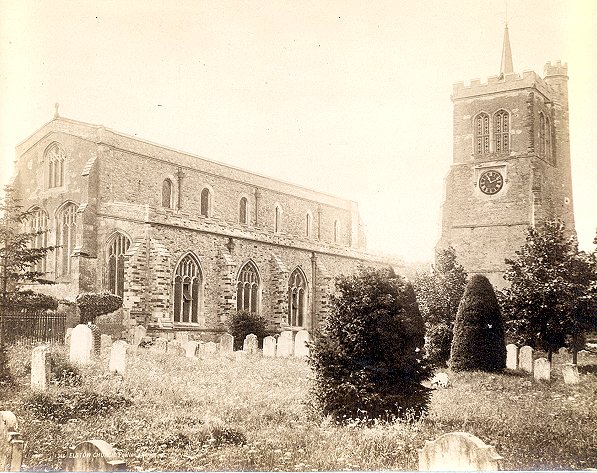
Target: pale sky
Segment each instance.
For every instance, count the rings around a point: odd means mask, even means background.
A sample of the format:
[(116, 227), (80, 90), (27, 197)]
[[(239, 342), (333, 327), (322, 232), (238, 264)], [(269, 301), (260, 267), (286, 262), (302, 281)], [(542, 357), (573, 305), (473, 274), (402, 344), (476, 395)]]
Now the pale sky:
[[(60, 102), (60, 116), (95, 124), (241, 168), (358, 201), (367, 229), (369, 247), (403, 256), (407, 261), (431, 260), (438, 237), (445, 178), (452, 161), (452, 83), (499, 74), (506, 2), (496, 0), (342, 1), (160, 1), (150, 0), (86, 1), (0, 0), (0, 184), (5, 184), (12, 173), (15, 145), (54, 117), (54, 102)], [(510, 0), (507, 11), (515, 72), (533, 70), (542, 76), (545, 62), (561, 59), (569, 65), (570, 116), (575, 218), (581, 249), (591, 249), (597, 223), (597, 103), (594, 85), (597, 81), (597, 0)]]

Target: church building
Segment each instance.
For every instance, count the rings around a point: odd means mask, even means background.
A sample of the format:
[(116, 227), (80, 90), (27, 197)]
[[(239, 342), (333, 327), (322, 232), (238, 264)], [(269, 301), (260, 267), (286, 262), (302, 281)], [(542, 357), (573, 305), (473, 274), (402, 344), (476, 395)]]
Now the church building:
[(109, 291), (122, 297), (127, 325), (141, 324), (155, 333), (194, 331), (209, 335), (225, 331), (225, 322), (234, 311), (247, 311), (265, 316), (271, 331), (313, 329), (327, 313), (336, 275), (351, 273), (358, 265), (397, 266), (396, 262), (368, 253), (357, 203), (161, 146), (99, 126), (59, 117), (57, 111), (54, 118), (17, 146), (13, 185), (24, 209), (32, 210), (31, 229), (47, 231), (33, 243), (38, 246), (58, 245), (37, 267), (57, 284), (35, 288), (70, 301), (79, 293)]
[(544, 78), (533, 72), (514, 73), (508, 29), (506, 24), (504, 37), (500, 75), (488, 78), (486, 83), (473, 79), (468, 86), (457, 82), (453, 88), (453, 163), (445, 181), (445, 199), (442, 209), (441, 237), (436, 247), (437, 252), (450, 246), (455, 248), (458, 260), (470, 274), (485, 274), (496, 287), (504, 287), (505, 258), (515, 258), (515, 252), (525, 243), (525, 230), (530, 226), (539, 226), (547, 219), (560, 217), (570, 232), (574, 232), (569, 133), (568, 90), (567, 65), (560, 62), (545, 64)]

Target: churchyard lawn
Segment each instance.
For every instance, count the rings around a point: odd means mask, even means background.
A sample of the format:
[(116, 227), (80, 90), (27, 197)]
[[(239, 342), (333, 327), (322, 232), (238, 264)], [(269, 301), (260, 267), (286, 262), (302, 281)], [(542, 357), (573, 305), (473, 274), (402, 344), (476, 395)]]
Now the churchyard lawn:
[(74, 386), (52, 386), (44, 393), (33, 394), (29, 386), (31, 347), (14, 347), (9, 350), (12, 371), (18, 384), (18, 390), (1, 392), (1, 410), (11, 410), (19, 418), (19, 428), (26, 443), (23, 461), (24, 469), (60, 469), (67, 450), (84, 440), (101, 439), (113, 445), (130, 470), (267, 470), (271, 471), (354, 470), (417, 470), (417, 449), (445, 432), (468, 431), (492, 446), (504, 457), (503, 468), (509, 470), (532, 469), (597, 469), (597, 355), (583, 352), (579, 357), (580, 385), (564, 385), (560, 364), (570, 355), (555, 355), (551, 383), (537, 383), (524, 374), (449, 373), (452, 387), (434, 391), (428, 416), (417, 422), (381, 423), (370, 428), (352, 425), (342, 427), (321, 419), (310, 409), (308, 392), (310, 371), (305, 361), (295, 359), (265, 358), (254, 355), (240, 357), (211, 355), (198, 358), (154, 353), (144, 349), (129, 349), (125, 378), (108, 372), (108, 353), (104, 352), (89, 365), (81, 368), (82, 383)]

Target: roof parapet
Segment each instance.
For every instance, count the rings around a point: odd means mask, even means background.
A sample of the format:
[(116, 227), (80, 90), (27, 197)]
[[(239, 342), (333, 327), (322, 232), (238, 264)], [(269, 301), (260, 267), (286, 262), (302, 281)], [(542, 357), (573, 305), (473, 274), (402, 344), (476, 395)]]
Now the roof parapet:
[(562, 64), (561, 60), (557, 60), (552, 66), (552, 62), (547, 62), (544, 67), (544, 77), (555, 76), (567, 76), (568, 70), (568, 64), (564, 63)]
[(464, 81), (460, 81), (453, 84), (453, 91), (452, 100), (462, 98), (525, 88), (536, 88), (546, 96), (553, 92), (550, 86), (538, 75), (533, 71), (523, 71), (523, 74), (514, 73), (496, 76), (490, 76), (484, 81), (477, 79), (473, 79), (466, 85)]

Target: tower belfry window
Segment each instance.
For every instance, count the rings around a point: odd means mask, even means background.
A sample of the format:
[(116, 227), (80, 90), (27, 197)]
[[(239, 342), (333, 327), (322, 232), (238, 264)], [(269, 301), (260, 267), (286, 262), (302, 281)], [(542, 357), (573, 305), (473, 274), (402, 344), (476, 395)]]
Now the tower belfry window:
[(475, 121), (475, 154), (480, 155), (488, 154), (490, 151), (490, 136), (489, 115), (485, 113), (481, 113), (476, 116)]
[(499, 110), (494, 116), (494, 128), (495, 150), (496, 153), (507, 153), (510, 151), (509, 134), (509, 113), (503, 110)]

